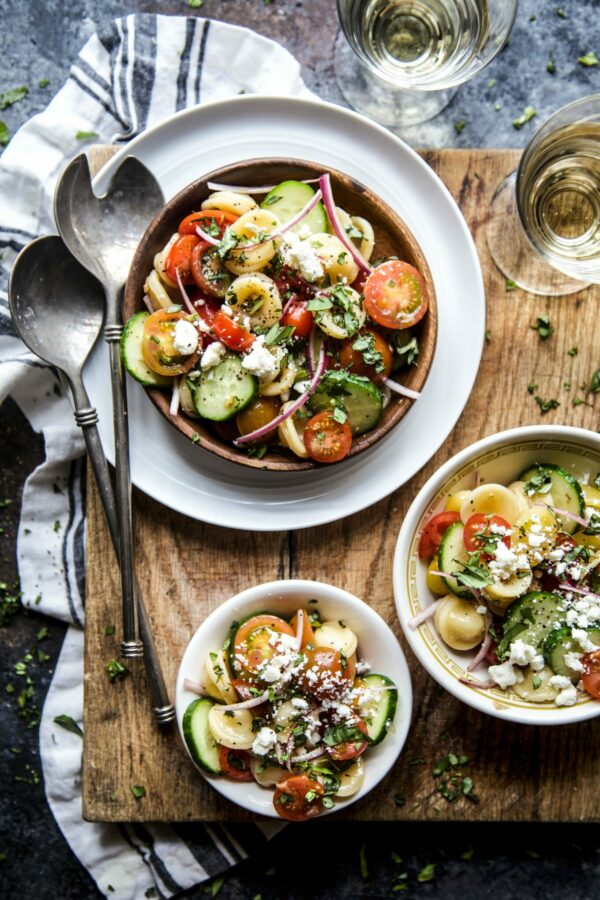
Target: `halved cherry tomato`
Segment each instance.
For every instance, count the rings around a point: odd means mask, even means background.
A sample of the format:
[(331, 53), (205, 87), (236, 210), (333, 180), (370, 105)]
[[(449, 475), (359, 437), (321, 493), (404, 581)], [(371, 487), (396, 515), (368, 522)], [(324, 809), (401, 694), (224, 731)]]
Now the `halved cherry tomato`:
[(247, 349), (255, 342), (255, 336), (238, 324), (229, 316), (220, 309), (216, 314), (213, 320), (212, 325), (213, 330), (218, 339), (229, 348), (236, 351), (242, 351)]
[(335, 463), (345, 458), (349, 453), (352, 443), (352, 432), (347, 422), (341, 423), (336, 421), (332, 411), (325, 410), (310, 418), (305, 427), (303, 438), (306, 449), (310, 457), (320, 463)]
[[(260, 397), (254, 401), (236, 417), (236, 421), (240, 435), (246, 435), (266, 425), (279, 415), (280, 405), (276, 398), (267, 396)], [(277, 429), (275, 428), (260, 439), (261, 442), (268, 442), (277, 436)]]
[(391, 329), (402, 329), (414, 326), (425, 314), (428, 307), (428, 298), (423, 277), (417, 269), (408, 263), (397, 260), (390, 260), (380, 265), (371, 273), (364, 286), (365, 308), (372, 320), (378, 324)]
[[(357, 739), (355, 740), (349, 740), (327, 748), (329, 756), (336, 761), (345, 761), (355, 758), (364, 753), (368, 746), (368, 740), (361, 741)], [(354, 727), (363, 734), (367, 734), (367, 728), (365, 723), (360, 719)]]
[(253, 776), (250, 767), (250, 756), (246, 751), (231, 749), (223, 746), (219, 746), (219, 763), (222, 774), (236, 781), (247, 782), (253, 781)]
[(203, 293), (190, 298), (197, 313), (207, 325), (211, 326), (217, 313), (221, 307), (221, 301), (217, 298)]
[(304, 339), (308, 338), (312, 329), (314, 320), (312, 312), (309, 311), (303, 303), (294, 303), (282, 317), (280, 321), (281, 325), (286, 326), (293, 326), (295, 329), (293, 336)]
[(246, 671), (254, 674), (277, 652), (271, 640), (279, 634), (294, 636), (294, 632), (289, 624), (282, 619), (276, 616), (265, 614), (251, 617), (238, 628), (234, 638), (234, 653), (236, 663)]
[[(367, 377), (375, 382), (382, 382), (391, 374), (393, 362), (393, 356), (389, 345), (385, 339), (375, 331), (366, 330), (343, 342), (339, 355), (340, 365), (357, 375)], [(379, 354), (380, 358), (377, 365), (365, 362), (364, 351)], [(369, 345), (363, 350), (354, 348), (354, 344), (359, 342), (359, 346), (369, 340)], [(379, 372), (378, 365), (383, 367)]]
[(600, 700), (600, 650), (596, 650), (585, 654), (582, 661), (584, 672), (582, 678), (582, 684), (586, 691), (594, 698)]
[[(511, 526), (505, 519), (497, 515), (485, 514), (475, 514), (470, 517), (465, 524), (463, 538), (465, 546), (468, 552), (477, 552), (482, 550), (486, 543), (486, 539), (490, 538), (494, 539), (499, 537), (509, 549), (511, 545)], [(508, 533), (504, 535), (493, 535), (492, 526), (495, 526), (499, 528), (506, 529)], [(489, 559), (493, 555), (485, 552), (481, 554), (483, 559)]]
[(191, 269), (192, 276), (200, 290), (214, 297), (224, 298), (232, 280), (232, 275), (224, 266), (218, 254), (217, 248), (204, 241), (200, 241), (194, 248), (192, 252)]
[(346, 660), (346, 667), (339, 651), (331, 647), (313, 647), (304, 651), (305, 659), (305, 664), (300, 673), (300, 684), (303, 691), (319, 699), (333, 699), (339, 695), (340, 691), (350, 686), (352, 682), (349, 673), (349, 666)]
[(192, 234), (197, 236), (196, 230), (198, 226), (204, 231), (208, 233), (216, 239), (220, 239), (223, 235), (226, 226), (232, 224), (237, 220), (238, 216), (231, 213), (219, 210), (202, 210), (197, 212), (193, 212), (183, 219), (178, 228), (179, 235), (187, 235)]
[(449, 526), (461, 520), (458, 512), (442, 512), (432, 517), (424, 528), (420, 538), (418, 552), (420, 560), (429, 560), (433, 558), (438, 551), (442, 538)]
[(183, 356), (174, 349), (174, 330), (177, 320), (186, 320), (187, 316), (184, 312), (170, 312), (160, 309), (151, 314), (145, 322), (141, 349), (143, 358), (147, 365), (155, 372), (162, 375), (175, 375), (182, 374), (190, 370), (197, 363), (199, 356), (199, 352)]
[(320, 814), (323, 808), (322, 798), (325, 790), (321, 784), (305, 775), (294, 775), (277, 784), (273, 798), (273, 805), (280, 817), (292, 821), (304, 821)]
[(177, 239), (173, 245), (168, 255), (165, 265), (165, 269), (167, 274), (173, 281), (177, 282), (177, 270), (183, 284), (194, 284), (194, 279), (191, 268), (193, 250), (200, 241), (199, 237), (192, 235), (183, 235)]
[[(314, 645), (314, 632), (310, 620), (308, 612), (304, 610), (302, 635), (301, 646), (303, 648), (310, 644)], [(296, 635), (297, 630), (298, 616), (297, 613), (290, 621), (290, 626)]]

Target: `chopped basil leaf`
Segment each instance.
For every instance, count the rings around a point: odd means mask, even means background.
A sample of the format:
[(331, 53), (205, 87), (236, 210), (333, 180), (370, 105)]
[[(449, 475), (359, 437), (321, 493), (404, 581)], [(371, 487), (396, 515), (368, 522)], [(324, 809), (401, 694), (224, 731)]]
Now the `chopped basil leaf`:
[(5, 146), (9, 143), (10, 139), (10, 133), (7, 126), (4, 122), (0, 120), (0, 146)]
[(435, 876), (436, 863), (430, 863), (425, 866), (417, 875), (417, 882), (422, 883), (428, 882), (433, 880)]
[(146, 790), (144, 786), (140, 785), (131, 785), (130, 787), (132, 795), (137, 799), (139, 799), (146, 795)]
[(514, 119), (512, 123), (515, 128), (519, 129), (537, 115), (537, 111), (533, 107), (529, 105), (524, 108), (522, 115)]
[(536, 395), (534, 399), (538, 405), (542, 414), (545, 414), (550, 411), (558, 408), (560, 405), (559, 401), (553, 398), (545, 401), (539, 396)]
[(98, 133), (93, 131), (77, 131), (75, 136), (77, 140), (84, 141), (90, 140), (99, 137)]
[(590, 67), (598, 65), (600, 61), (594, 51), (590, 51), (586, 54), (578, 57), (578, 62), (582, 65), (586, 67)]
[(53, 721), (58, 725), (67, 731), (68, 731), (79, 736), (83, 736), (83, 732), (79, 725), (75, 721), (72, 717), (63, 714), (55, 717)]
[(541, 340), (546, 340), (554, 333), (554, 329), (547, 314), (538, 316), (534, 324), (530, 327), (537, 332)]
[(27, 96), (29, 92), (28, 88), (24, 86), (13, 88), (4, 92), (0, 93), (0, 110), (3, 110), (22, 100)]
[(129, 674), (129, 670), (118, 660), (113, 659), (108, 662), (106, 667), (110, 682), (113, 683), (117, 681), (122, 680)]

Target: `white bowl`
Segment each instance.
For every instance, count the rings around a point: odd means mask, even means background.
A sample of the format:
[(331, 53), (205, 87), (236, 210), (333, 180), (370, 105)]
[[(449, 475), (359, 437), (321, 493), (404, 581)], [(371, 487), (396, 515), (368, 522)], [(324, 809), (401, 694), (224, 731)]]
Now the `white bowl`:
[[(373, 609), (353, 595), (332, 585), (306, 580), (283, 580), (256, 585), (230, 598), (208, 616), (188, 644), (179, 669), (176, 687), (176, 706), (178, 726), (183, 742), (182, 721), (186, 707), (198, 696), (183, 687), (184, 678), (197, 680), (207, 653), (221, 646), (228, 635), (231, 623), (256, 612), (269, 611), (283, 616), (294, 613), (300, 604), (314, 598), (323, 619), (343, 619), (358, 636), (358, 657), (371, 663), (372, 671), (389, 676), (398, 687), (398, 704), (393, 726), (383, 742), (368, 750), (365, 756), (365, 777), (361, 789), (353, 796), (345, 800), (336, 800), (333, 809), (324, 811), (322, 815), (341, 810), (368, 794), (391, 769), (404, 745), (409, 729), (412, 707), (412, 689), (409, 671), (402, 649), (390, 628)], [(253, 813), (280, 819), (272, 805), (273, 789), (262, 788), (254, 783), (237, 783), (224, 777), (210, 775), (198, 768), (203, 777), (224, 797)]]
[[(418, 542), (423, 525), (434, 514), (443, 510), (448, 494), (473, 486), (476, 469), (483, 482), (510, 483), (529, 465), (535, 462), (554, 462), (577, 476), (587, 471), (595, 475), (600, 469), (600, 437), (593, 432), (565, 426), (528, 426), (505, 431), (485, 438), (459, 452), (440, 468), (423, 487), (411, 505), (399, 534), (395, 553), (393, 579), (396, 606), (403, 631), (415, 655), (433, 678), (443, 687), (466, 704), (496, 717), (523, 724), (554, 725), (581, 721), (600, 715), (600, 702), (582, 694), (576, 705), (568, 707), (531, 703), (503, 689), (476, 689), (459, 682), (477, 651), (455, 652), (440, 639), (431, 619), (416, 629), (409, 628), (408, 622), (432, 601), (432, 595), (426, 583), (427, 566), (418, 559)], [(482, 680), (487, 680), (486, 667), (484, 663), (472, 674)]]

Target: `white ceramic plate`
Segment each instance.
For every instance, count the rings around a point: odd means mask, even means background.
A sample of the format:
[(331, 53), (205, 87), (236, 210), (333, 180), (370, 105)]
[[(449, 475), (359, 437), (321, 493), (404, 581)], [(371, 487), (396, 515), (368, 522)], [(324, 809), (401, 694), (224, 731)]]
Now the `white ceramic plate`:
[[(459, 682), (477, 650), (460, 653), (448, 647), (439, 637), (431, 620), (416, 629), (409, 628), (409, 620), (433, 601), (433, 596), (426, 583), (427, 566), (418, 560), (418, 541), (423, 525), (434, 514), (443, 510), (448, 495), (464, 488), (473, 488), (475, 471), (479, 470), (480, 481), (508, 484), (515, 480), (524, 469), (535, 462), (549, 462), (557, 464), (578, 477), (590, 472), (593, 478), (600, 469), (600, 437), (593, 432), (564, 426), (531, 426), (506, 431), (486, 438), (460, 452), (439, 469), (424, 486), (411, 505), (399, 534), (395, 555), (393, 576), (396, 607), (403, 631), (415, 655), (433, 678), (443, 687), (460, 700), (481, 711), (503, 719), (525, 724), (554, 725), (580, 721), (600, 715), (600, 703), (582, 692), (576, 705), (562, 709), (551, 703), (539, 704), (526, 701), (508, 690), (497, 689), (487, 690), (470, 687)], [(488, 678), (486, 665), (482, 664), (472, 675), (485, 682)]]
[[(184, 438), (158, 412), (140, 386), (129, 380), (132, 479), (136, 486), (160, 502), (193, 518), (228, 527), (267, 531), (307, 527), (337, 520), (375, 503), (409, 480), (439, 448), (463, 410), (478, 370), (485, 330), (485, 302), (480, 266), (474, 244), (460, 211), (439, 178), (408, 146), (381, 127), (339, 106), (301, 99), (247, 96), (184, 110), (132, 141), (107, 164), (94, 183), (101, 193), (125, 155), (134, 154), (153, 171), (167, 199), (211, 169), (253, 157), (286, 156), (307, 159), (336, 167), (364, 183), (393, 207), (413, 231), (429, 262), (436, 288), (439, 322), (436, 352), (423, 395), (394, 430), (369, 451), (340, 465), (300, 473), (276, 473), (245, 469), (202, 450)], [(99, 425), (104, 448), (112, 459), (113, 449), (107, 351), (100, 341), (86, 369), (85, 381), (100, 417)], [(452, 370), (452, 390), (448, 392), (447, 373)]]
[[(313, 581), (290, 580), (262, 584), (249, 589), (229, 599), (209, 615), (192, 638), (183, 656), (176, 683), (176, 707), (178, 724), (183, 743), (182, 722), (185, 709), (198, 696), (183, 688), (184, 678), (199, 680), (207, 653), (222, 646), (229, 633), (231, 622), (246, 617), (252, 613), (266, 610), (288, 616), (313, 597), (322, 619), (343, 619), (358, 637), (358, 657), (371, 663), (372, 671), (389, 676), (398, 688), (398, 703), (393, 727), (383, 741), (368, 751), (364, 758), (365, 777), (361, 789), (351, 798), (336, 801), (333, 809), (324, 811), (323, 815), (342, 810), (371, 791), (393, 766), (405, 742), (410, 725), (412, 706), (412, 690), (410, 676), (404, 655), (391, 629), (373, 609), (353, 595), (333, 586)], [(219, 776), (212, 776), (198, 769), (212, 787), (228, 799), (254, 813), (279, 819), (272, 805), (273, 791), (253, 783), (238, 783)]]

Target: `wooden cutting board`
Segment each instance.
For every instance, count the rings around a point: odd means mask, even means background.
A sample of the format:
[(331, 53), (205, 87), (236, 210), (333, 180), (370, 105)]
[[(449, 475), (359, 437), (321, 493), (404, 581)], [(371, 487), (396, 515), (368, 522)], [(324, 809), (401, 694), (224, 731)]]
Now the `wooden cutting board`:
[[(484, 271), (489, 335), (476, 384), (462, 417), (444, 445), (418, 475), (391, 496), (363, 512), (330, 525), (298, 531), (269, 534), (227, 530), (187, 519), (135, 491), (135, 529), (138, 572), (168, 684), (174, 686), (179, 661), (187, 642), (209, 612), (233, 594), (260, 581), (293, 577), (332, 581), (370, 603), (393, 628), (406, 652), (413, 680), (414, 708), (410, 737), (393, 772), (366, 799), (337, 814), (338, 819), (371, 820), (592, 821), (600, 817), (597, 783), (600, 719), (563, 728), (535, 728), (506, 723), (467, 708), (437, 685), (416, 661), (401, 634), (394, 607), (391, 577), (395, 539), (409, 504), (428, 477), (455, 452), (482, 437), (510, 427), (545, 422), (597, 429), (600, 400), (573, 407), (572, 402), (600, 364), (596, 334), (600, 288), (588, 289), (572, 297), (545, 299), (506, 289), (506, 281), (490, 261), (483, 228), (493, 190), (519, 159), (517, 151), (443, 150), (422, 153), (458, 201), (477, 244)], [(133, 677), (109, 685), (105, 663), (118, 654), (119, 637), (106, 634), (107, 626), (120, 623), (118, 578), (99, 502), (91, 477), (88, 499), (83, 796), (84, 818), (94, 821), (135, 821), (246, 820), (251, 816), (218, 796), (191, 766), (176, 731), (160, 731), (153, 723), (142, 666), (130, 665)], [(472, 778), (480, 802), (445, 801), (432, 774), (435, 763), (449, 752), (470, 757), (464, 773)], [(537, 315), (549, 313), (556, 333), (544, 342), (531, 327)], [(561, 407), (543, 416), (526, 387), (532, 382), (541, 398), (558, 398)], [(137, 801), (129, 790), (132, 784), (145, 786), (146, 795)], [(566, 352), (577, 345), (576, 357)]]

